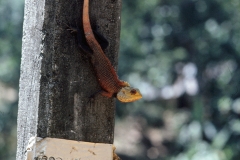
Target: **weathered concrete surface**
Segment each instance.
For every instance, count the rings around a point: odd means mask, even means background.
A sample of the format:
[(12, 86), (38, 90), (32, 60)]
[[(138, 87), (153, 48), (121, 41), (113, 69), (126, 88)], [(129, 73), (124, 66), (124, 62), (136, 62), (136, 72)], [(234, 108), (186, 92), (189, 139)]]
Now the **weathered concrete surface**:
[[(100, 89), (89, 61), (78, 47), (75, 39), (66, 29), (65, 23), (77, 24), (78, 26), (82, 25), (81, 21), (83, 0), (75, 1), (51, 1), (25, 0), (25, 13), (24, 17), (21, 71), (19, 97), (18, 126), (18, 137), (17, 160), (22, 160), (26, 158), (24, 154), (29, 138), (33, 136), (60, 138), (85, 141), (109, 143), (113, 143), (114, 125), (114, 100), (103, 97), (100, 95), (88, 103), (89, 96)], [(98, 27), (98, 31), (104, 35), (110, 44), (106, 51), (107, 56), (109, 57), (113, 65), (116, 66), (119, 47), (120, 17), (121, 0), (90, 0), (90, 18), (93, 25)]]

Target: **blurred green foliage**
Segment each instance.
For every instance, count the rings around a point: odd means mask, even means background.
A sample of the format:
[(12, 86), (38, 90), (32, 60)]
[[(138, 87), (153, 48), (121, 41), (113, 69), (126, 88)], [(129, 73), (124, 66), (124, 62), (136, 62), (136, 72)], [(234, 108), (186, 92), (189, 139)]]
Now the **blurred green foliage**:
[(18, 1), (16, 0), (0, 0), (0, 62), (0, 160), (14, 160), (16, 156), (16, 144), (17, 146), (16, 137), (16, 128), (17, 106), (17, 94), (20, 69), (21, 45), (22, 32), (23, 10), (23, 0)]
[[(238, 160), (240, 156), (240, 145), (238, 141), (240, 137), (240, 67), (240, 47), (238, 43), (240, 39), (240, 2), (235, 0), (129, 0), (123, 0), (121, 42), (119, 62), (119, 74), (122, 80), (126, 80), (133, 86), (138, 87), (142, 92), (144, 98), (137, 102), (126, 104), (117, 103), (115, 142), (118, 153), (123, 160), (146, 160), (150, 159), (165, 160)], [(23, 10), (23, 1), (11, 0), (0, 0), (0, 12), (1, 16), (0, 31), (0, 131), (0, 159), (15, 159), (16, 141), (17, 92), (18, 86), (21, 46)]]
[[(236, 0), (227, 1), (223, 0), (137, 0), (131, 1), (127, 0), (123, 0), (121, 46), (121, 50), (119, 66), (119, 72), (121, 77), (140, 89), (144, 96), (143, 100), (135, 103), (126, 104), (118, 104), (117, 109), (117, 116), (123, 119), (133, 118), (137, 122), (127, 121), (135, 125), (129, 128), (124, 128), (129, 132), (133, 131), (141, 135), (136, 143), (128, 144), (142, 151), (132, 154), (123, 148), (127, 148), (125, 144), (121, 145), (121, 141), (124, 137), (116, 133), (116, 141), (120, 156), (125, 160), (130, 160), (134, 159), (139, 160), (153, 159), (178, 160), (238, 160), (240, 157), (240, 143), (238, 143), (240, 136), (240, 98), (240, 70), (239, 66), (240, 62), (240, 48), (238, 44), (240, 36), (240, 21), (239, 17), (240, 2)], [(152, 134), (158, 131), (158, 134)], [(160, 140), (157, 141), (158, 136)]]

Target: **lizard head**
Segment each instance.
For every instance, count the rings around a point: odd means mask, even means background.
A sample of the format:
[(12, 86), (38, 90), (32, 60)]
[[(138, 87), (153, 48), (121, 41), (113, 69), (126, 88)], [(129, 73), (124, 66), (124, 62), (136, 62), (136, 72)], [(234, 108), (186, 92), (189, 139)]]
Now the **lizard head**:
[(127, 103), (128, 102), (132, 102), (138, 100), (142, 98), (142, 96), (139, 90), (139, 89), (134, 88), (127, 86), (128, 87), (123, 87), (117, 94), (117, 96), (116, 96), (119, 101)]

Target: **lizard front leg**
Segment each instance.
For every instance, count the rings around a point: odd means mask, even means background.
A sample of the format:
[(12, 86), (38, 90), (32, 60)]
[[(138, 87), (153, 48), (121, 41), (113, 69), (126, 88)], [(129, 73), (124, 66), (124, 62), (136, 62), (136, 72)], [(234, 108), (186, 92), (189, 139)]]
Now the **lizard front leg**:
[(113, 94), (109, 92), (103, 90), (99, 93), (102, 95), (109, 98), (113, 97)]

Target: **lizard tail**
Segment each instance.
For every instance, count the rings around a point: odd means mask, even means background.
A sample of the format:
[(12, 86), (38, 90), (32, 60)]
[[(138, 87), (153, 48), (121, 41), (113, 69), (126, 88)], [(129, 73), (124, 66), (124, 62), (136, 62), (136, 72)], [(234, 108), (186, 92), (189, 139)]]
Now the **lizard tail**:
[[(84, 0), (83, 9), (83, 28), (86, 39), (87, 40), (89, 45), (90, 45), (89, 42), (89, 40), (94, 39), (95, 39), (95, 37), (92, 30), (90, 22), (89, 13), (89, 0)], [(92, 47), (91, 45), (90, 47)]]
[(83, 23), (84, 31), (88, 31), (88, 32), (92, 30), (91, 28), (89, 14), (89, 0), (84, 0), (83, 9), (83, 18), (82, 16), (83, 20)]

